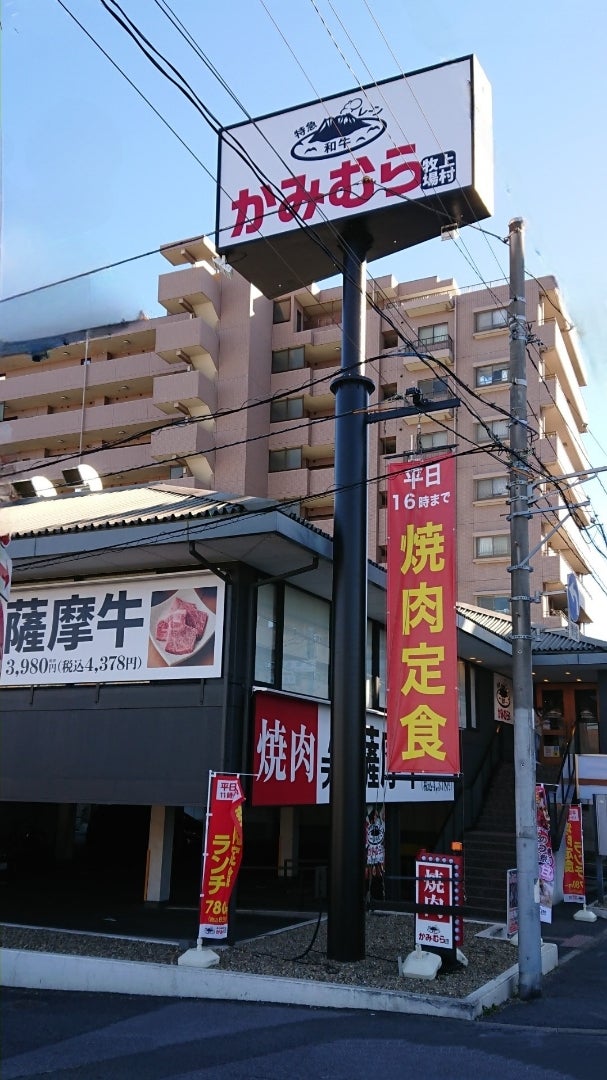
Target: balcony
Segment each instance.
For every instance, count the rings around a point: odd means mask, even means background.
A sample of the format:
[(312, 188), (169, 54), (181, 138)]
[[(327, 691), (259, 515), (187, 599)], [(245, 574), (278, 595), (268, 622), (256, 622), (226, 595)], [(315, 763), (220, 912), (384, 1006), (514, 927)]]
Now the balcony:
[[(412, 343), (415, 348), (410, 350), (410, 355), (403, 355), (402, 360), (405, 370), (411, 372), (428, 371), (428, 361), (422, 357), (430, 355), (435, 359), (452, 367), (454, 360), (453, 340), (450, 335), (446, 334), (435, 338), (427, 339), (417, 338)], [(403, 353), (407, 353), (407, 346), (399, 341), (395, 332), (382, 333), (382, 342), (384, 342), (384, 348), (394, 348)], [(423, 355), (416, 355), (414, 350)]]
[(202, 416), (217, 412), (217, 391), (216, 382), (208, 378), (204, 372), (193, 370), (188, 372), (174, 373), (154, 379), (153, 400), (156, 407), (166, 413), (175, 416), (185, 411), (192, 416)]
[(455, 292), (442, 290), (435, 292), (429, 292), (421, 295), (406, 297), (400, 297), (390, 305), (390, 315), (393, 310), (398, 315), (409, 317), (424, 317), (437, 314), (443, 314), (453, 310), (455, 303)]
[(56, 413), (38, 414), (7, 421), (0, 425), (0, 446), (9, 447), (11, 452), (23, 452), (43, 447), (49, 451), (59, 453), (66, 444), (79, 445), (81, 430), (84, 445), (98, 442), (113, 441), (125, 436), (145, 432), (158, 421), (158, 413), (150, 399), (138, 400), (88, 407), (84, 413), (84, 424), (81, 409), (75, 408)]
[(211, 379), (217, 375), (219, 348), (219, 340), (216, 331), (202, 318), (185, 318), (180, 320), (168, 321), (158, 326), (156, 338), (156, 351), (165, 360), (170, 363), (184, 362), (189, 363), (196, 369), (203, 372)]
[(220, 303), (220, 293), (219, 276), (212, 273), (204, 266), (193, 266), (188, 268), (160, 275), (158, 286), (158, 302), (171, 314), (192, 313), (205, 319), (211, 326), (216, 327), (219, 319)]
[(152, 351), (102, 360), (93, 359), (86, 366), (72, 363), (65, 366), (46, 367), (42, 364), (36, 366), (35, 375), (31, 367), (26, 374), (6, 377), (2, 386), (3, 399), (11, 412), (47, 407), (67, 410), (75, 406), (81, 406), (85, 388), (87, 396), (108, 397), (117, 400), (127, 400), (136, 396), (150, 396), (153, 378), (166, 371), (166, 363)]
[(150, 455), (155, 461), (166, 463), (177, 460), (185, 460), (192, 475), (209, 487), (212, 487), (215, 456), (215, 448), (216, 436), (214, 421), (197, 421), (176, 425), (170, 425), (153, 433), (151, 440)]
[(294, 499), (304, 499), (308, 494), (308, 468), (300, 468), (268, 473), (268, 498), (277, 500)]
[[(105, 488), (145, 483), (161, 479), (167, 475), (168, 467), (157, 463), (151, 460), (149, 442), (132, 445), (111, 447), (86, 455), (86, 462), (96, 469), (103, 482)], [(45, 459), (42, 467), (39, 461), (30, 468), (25, 460), (5, 466), (4, 473), (22, 479), (29, 479), (34, 475), (42, 473), (51, 480), (60, 492), (64, 484), (63, 469), (76, 463), (64, 460), (64, 451), (54, 459), (50, 457)], [(77, 453), (76, 445), (73, 453)]]
[(575, 442), (570, 438), (565, 441), (555, 432), (548, 432), (539, 439), (536, 445), (536, 450), (540, 461), (555, 477), (581, 471), (587, 467), (585, 455)]
[(562, 390), (576, 419), (576, 427), (580, 430), (585, 430), (587, 423), (587, 412), (581, 393), (580, 386), (586, 385), (586, 377), (581, 365), (581, 361), (572, 344), (566, 341), (556, 321), (551, 320), (537, 327), (536, 331), (543, 344), (543, 356), (546, 376), (557, 376)]
[(568, 431), (584, 433), (587, 429), (587, 415), (584, 405), (582, 413), (577, 409), (575, 399), (571, 402), (557, 377), (553, 375), (546, 377), (544, 381), (540, 383), (540, 405), (544, 422), (546, 427), (557, 432), (566, 440)]

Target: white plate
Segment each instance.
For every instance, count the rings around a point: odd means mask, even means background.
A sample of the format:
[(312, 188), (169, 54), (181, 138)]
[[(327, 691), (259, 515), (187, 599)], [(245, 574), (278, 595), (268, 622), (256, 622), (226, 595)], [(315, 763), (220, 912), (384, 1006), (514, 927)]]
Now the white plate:
[[(160, 604), (152, 607), (150, 619), (150, 639), (154, 647), (163, 659), (167, 665), (186, 664), (191, 665), (193, 660), (206, 644), (215, 631), (216, 618), (214, 613), (207, 607), (194, 590), (177, 590), (168, 598)], [(196, 641), (194, 648), (190, 654), (175, 654), (165, 651), (165, 642), (156, 640), (156, 631), (159, 620), (167, 617), (176, 598), (195, 604), (197, 608), (207, 614), (207, 622), (202, 637)]]

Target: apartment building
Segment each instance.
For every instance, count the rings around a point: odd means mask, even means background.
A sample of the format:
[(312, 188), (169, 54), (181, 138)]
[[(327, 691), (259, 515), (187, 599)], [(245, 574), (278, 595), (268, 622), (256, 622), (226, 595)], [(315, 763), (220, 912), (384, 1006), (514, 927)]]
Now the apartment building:
[[(171, 480), (180, 485), (275, 499), (328, 533), (332, 533), (334, 440), (332, 379), (339, 369), (341, 342), (341, 288), (308, 287), (271, 302), (237, 273), (220, 267), (211, 242), (201, 237), (161, 249), (171, 268), (159, 277), (158, 298), (167, 315), (54, 338), (0, 345), (0, 483), (13, 497), (13, 483), (41, 474), (65, 490), (64, 470), (83, 461), (96, 468), (106, 487)], [(376, 383), (370, 407), (378, 411), (394, 400), (401, 405), (460, 397), (460, 407), (413, 411), (405, 417), (369, 425), (369, 556), (381, 564), (386, 558), (386, 462), (392, 455), (413, 454), (453, 446), (458, 451), (458, 600), (507, 612), (510, 587), (509, 566), (508, 480), (509, 340), (507, 322), (508, 287), (505, 282), (461, 290), (453, 279), (427, 278), (403, 283), (387, 275), (369, 284), (366, 329), (367, 375)], [(587, 424), (582, 392), (586, 379), (582, 358), (555, 278), (548, 276), (527, 283), (527, 315), (531, 334), (527, 380), (532, 465), (537, 466), (537, 501), (529, 525), (532, 560), (531, 591), (539, 596), (532, 620), (554, 628), (565, 624), (567, 575), (579, 575), (586, 599), (584, 618), (593, 619), (592, 549), (579, 529), (590, 522), (584, 507), (567, 516), (559, 490), (539, 481), (541, 469), (556, 477), (582, 471), (588, 464), (581, 438)], [(575, 488), (574, 502), (584, 500), (580, 487)]]

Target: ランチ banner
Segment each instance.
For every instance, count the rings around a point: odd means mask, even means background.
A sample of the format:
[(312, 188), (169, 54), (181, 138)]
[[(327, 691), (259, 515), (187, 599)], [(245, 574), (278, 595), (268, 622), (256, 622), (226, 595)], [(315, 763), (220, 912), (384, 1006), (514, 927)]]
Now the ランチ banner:
[(582, 819), (582, 809), (580, 805), (569, 805), (565, 834), (565, 861), (563, 879), (563, 898), (565, 902), (586, 904)]
[(455, 462), (452, 454), (420, 463), (391, 463), (388, 468), (388, 659), (387, 710), (388, 770), (394, 773), (454, 775), (460, 772), (457, 668), (457, 634), (455, 604)]
[(209, 802), (208, 806), (200, 899), (199, 940), (207, 938), (217, 940), (226, 939), (228, 928), (228, 905), (242, 859), (242, 803), (246, 800), (237, 775), (211, 774)]

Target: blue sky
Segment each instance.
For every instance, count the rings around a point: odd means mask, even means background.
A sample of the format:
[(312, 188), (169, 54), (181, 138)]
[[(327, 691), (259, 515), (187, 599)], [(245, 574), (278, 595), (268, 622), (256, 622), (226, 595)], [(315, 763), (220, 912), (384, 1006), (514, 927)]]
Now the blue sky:
[[(255, 116), (474, 52), (494, 89), (495, 215), (483, 225), (500, 236), (507, 236), (509, 218), (522, 215), (527, 224), (527, 269), (534, 274), (555, 273), (581, 339), (592, 386), (587, 398), (595, 437), (607, 443), (602, 431), (603, 335), (607, 304), (603, 280), (601, 195), (607, 173), (607, 143), (602, 130), (607, 98), (607, 8), (597, 0), (579, 4), (517, 0), (499, 8), (474, 0), (414, 5), (398, 0), (302, 0), (295, 6), (276, 0), (232, 0), (229, 5), (191, 0), (170, 0), (171, 6), (250, 113)], [(2, 0), (2, 148), (3, 190), (0, 295), (6, 296), (190, 236), (214, 232), (217, 138), (193, 107), (152, 67), (97, 0), (62, 0), (179, 134), (200, 161), (179, 142), (55, 0)], [(21, 306), (31, 323), (50, 303), (55, 313), (84, 312), (79, 326), (94, 321), (97, 313), (117, 317), (155, 310), (156, 276), (164, 261), (155, 256), (60, 290), (23, 299)], [(433, 241), (369, 266), (372, 274), (391, 272), (398, 277), (453, 276), (461, 286), (497, 279), (507, 273), (507, 247), (468, 228), (458, 244)], [(156, 0), (120, 0), (125, 11), (184, 74), (223, 125), (243, 120), (243, 113), (165, 18)], [(607, 453), (590, 439), (588, 448), (595, 465), (607, 463)], [(604, 495), (595, 482), (589, 493), (599, 501)]]

